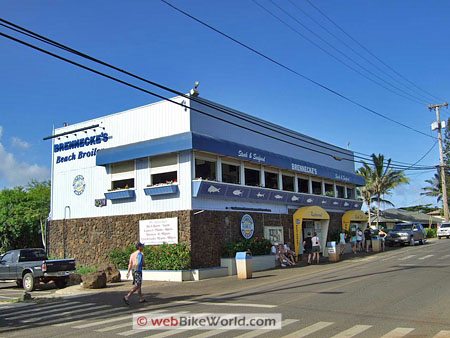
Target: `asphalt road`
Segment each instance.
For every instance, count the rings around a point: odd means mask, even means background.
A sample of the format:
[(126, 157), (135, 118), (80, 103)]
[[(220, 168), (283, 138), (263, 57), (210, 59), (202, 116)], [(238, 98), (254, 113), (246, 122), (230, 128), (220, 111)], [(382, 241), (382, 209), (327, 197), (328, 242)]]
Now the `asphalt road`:
[[(128, 284), (87, 296), (57, 299), (45, 304), (20, 304), (4, 307), (0, 304), (0, 337), (170, 337), (286, 337), (450, 337), (450, 240), (444, 239), (420, 246), (408, 247), (378, 254), (360, 256), (337, 263), (278, 270), (256, 273), (253, 280), (239, 281), (231, 277), (184, 283), (145, 283), (144, 291), (147, 295), (148, 303), (138, 304), (134, 298), (130, 306), (123, 305), (121, 299)], [(263, 331), (225, 330), (167, 331), (150, 331), (132, 330), (131, 313), (153, 311), (172, 313), (180, 312), (193, 313), (281, 313), (284, 325), (281, 330)]]

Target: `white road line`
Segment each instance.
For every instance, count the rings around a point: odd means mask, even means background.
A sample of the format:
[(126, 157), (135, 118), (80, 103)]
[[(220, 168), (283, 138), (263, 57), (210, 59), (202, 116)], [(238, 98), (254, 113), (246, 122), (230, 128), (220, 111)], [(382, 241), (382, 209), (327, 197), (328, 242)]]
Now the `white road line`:
[(47, 310), (55, 308), (59, 308), (64, 307), (68, 305), (72, 305), (79, 304), (79, 302), (70, 302), (66, 303), (62, 303), (64, 304), (59, 303), (54, 305), (34, 307), (27, 309), (28, 310), (17, 309), (17, 311), (11, 311), (7, 314), (12, 314), (16, 315), (25, 313), (29, 313), (38, 312), (42, 310)]
[[(106, 332), (111, 331), (116, 329), (120, 329), (125, 327), (132, 326), (132, 322), (131, 320), (126, 323), (119, 324), (112, 326), (108, 326), (108, 327), (96, 330), (94, 331), (99, 332)], [(166, 312), (169, 310), (158, 310), (154, 312)], [(144, 330), (134, 330), (140, 332)], [(141, 310), (138, 311), (141, 312)]]
[[(243, 334), (236, 337), (234, 338), (252, 338), (257, 337), (263, 334), (270, 332), (274, 331), (273, 330), (257, 329), (258, 330), (251, 331)], [(298, 321), (299, 320), (293, 319), (286, 319), (281, 322), (282, 328), (289, 325), (294, 323)]]
[(445, 255), (440, 257), (439, 256), (439, 260), (449, 259), (450, 255)]
[(314, 324), (299, 330), (291, 333), (288, 335), (281, 337), (284, 338), (298, 338), (305, 337), (309, 335), (327, 327), (335, 323), (333, 322), (318, 322)]
[(450, 331), (444, 330), (441, 331), (432, 338), (449, 338), (450, 336)]
[(363, 332), (372, 327), (372, 325), (356, 325), (348, 329), (337, 334), (330, 338), (345, 338), (352, 337)]
[(408, 255), (408, 256), (398, 259), (401, 261), (403, 261), (414, 257), (417, 255)]
[(87, 314), (91, 314), (91, 310), (99, 309), (110, 308), (110, 305), (100, 305), (98, 306), (97, 306), (86, 308), (77, 309), (58, 313), (50, 315), (49, 316), (46, 312), (43, 316), (39, 317), (34, 317), (30, 319), (24, 320), (21, 321), (24, 323), (31, 323), (36, 322), (41, 320), (46, 321), (44, 322), (50, 321), (56, 317), (61, 317), (74, 314), (75, 313), (85, 312)]
[(414, 328), (396, 328), (381, 337), (382, 338), (400, 338), (405, 336), (414, 330)]
[(109, 308), (105, 310), (83, 313), (74, 316), (70, 316), (70, 318), (59, 318), (51, 320), (45, 320), (46, 325), (52, 325), (53, 323), (57, 323), (61, 321), (62, 320), (65, 322), (69, 321), (67, 320), (72, 320), (81, 318), (85, 318), (87, 316), (91, 317), (93, 316), (111, 313), (112, 312), (122, 311), (126, 308)]
[(434, 256), (435, 255), (432, 254), (428, 255), (418, 258), (420, 260), (425, 260), (426, 259)]
[[(118, 317), (108, 319), (100, 321), (88, 323), (86, 324), (75, 326), (74, 326), (71, 328), (78, 329), (88, 328), (90, 327), (97, 326), (114, 322), (129, 319), (131, 320), (132, 318), (132, 313), (130, 313), (130, 314)], [(58, 326), (62, 326), (64, 325), (56, 324), (55, 326), (60, 325)]]
[(216, 302), (208, 302), (188, 301), (177, 301), (174, 303), (181, 304), (196, 304), (203, 305), (220, 306), (241, 307), (245, 307), (266, 308), (274, 308), (278, 306), (276, 305), (262, 304), (240, 303), (236, 303)]
[[(218, 335), (224, 333), (229, 332), (232, 330), (222, 329), (218, 329), (214, 330), (208, 331), (189, 337), (192, 338), (206, 338)], [(227, 315), (222, 317), (223, 319), (230, 318), (234, 317), (236, 315)], [(153, 336), (149, 336), (145, 338), (150, 338)]]
[[(133, 330), (134, 329), (127, 331), (119, 333), (118, 334), (118, 335), (125, 336), (129, 336), (140, 333), (147, 331), (145, 329), (141, 329)], [(189, 311), (180, 311), (182, 312), (177, 312), (177, 314), (189, 313), (187, 312)], [(163, 315), (161, 316), (151, 317), (154, 318), (160, 318), (165, 316)], [(150, 336), (153, 337), (154, 335)], [(178, 330), (181, 331), (183, 330)], [(133, 324), (132, 322), (131, 324)]]
[(93, 303), (84, 303), (86, 304), (81, 304), (70, 306), (65, 306), (61, 308), (54, 308), (50, 310), (48, 310), (44, 307), (41, 308), (31, 312), (31, 311), (24, 314), (21, 314), (17, 316), (17, 312), (14, 316), (4, 318), (7, 320), (14, 320), (28, 317), (30, 316), (43, 314), (47, 315), (55, 312), (59, 312), (69, 309), (67, 308), (74, 309), (86, 307), (93, 305), (95, 304)]

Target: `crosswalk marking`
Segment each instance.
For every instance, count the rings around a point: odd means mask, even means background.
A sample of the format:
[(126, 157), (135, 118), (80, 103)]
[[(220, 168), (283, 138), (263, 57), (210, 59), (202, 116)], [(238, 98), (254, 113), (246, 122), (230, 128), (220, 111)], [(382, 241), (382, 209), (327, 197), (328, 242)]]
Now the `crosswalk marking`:
[[(219, 334), (227, 332), (229, 332), (232, 330), (222, 329), (216, 329), (214, 330), (208, 331), (189, 337), (192, 338), (206, 338), (218, 335)], [(234, 315), (226, 315), (226, 316), (221, 317), (225, 319), (234, 317)], [(151, 336), (147, 337), (145, 338), (151, 338)]]
[[(45, 313), (47, 315), (57, 312), (60, 312), (66, 310), (68, 308), (72, 309), (85, 308), (94, 304), (95, 303), (84, 303), (86, 304), (81, 304), (70, 306), (65, 306), (60, 308), (48, 310), (44, 307), (39, 309), (36, 309), (36, 311), (32, 311), (32, 315), (37, 314), (37, 315)], [(24, 313), (26, 314), (15, 315), (11, 317), (7, 317), (4, 319), (11, 320), (15, 320), (23, 318), (26, 318), (30, 316), (30, 313)]]
[(68, 305), (72, 305), (79, 304), (79, 302), (70, 302), (66, 303), (59, 303), (54, 305), (50, 305), (46, 306), (47, 305), (36, 307), (32, 307), (25, 310), (21, 309), (17, 309), (16, 311), (8, 311), (8, 315), (17, 315), (26, 313), (30, 313), (37, 312), (43, 310), (47, 310), (57, 308), (64, 307)]
[(123, 316), (112, 318), (100, 321), (94, 322), (76, 326), (74, 326), (71, 328), (80, 329), (87, 328), (95, 326), (97, 326), (123, 320), (130, 319), (131, 321), (132, 317), (132, 313), (129, 314), (124, 316)]
[(432, 254), (428, 255), (418, 258), (420, 260), (425, 260), (426, 259), (434, 256), (435, 255)]
[(76, 319), (84, 318), (87, 316), (93, 317), (92, 316), (107, 314), (112, 312), (123, 311), (123, 308), (106, 308), (108, 309), (97, 311), (91, 312), (87, 312), (72, 316), (69, 317), (71, 318), (58, 318), (51, 320), (45, 320), (46, 325), (52, 325), (52, 324), (60, 322), (62, 320), (65, 322)]
[(108, 305), (100, 305), (98, 306), (90, 307), (86, 309), (86, 308), (77, 309), (58, 313), (49, 315), (46, 313), (42, 316), (38, 317), (34, 317), (26, 320), (22, 320), (23, 323), (30, 323), (42, 320), (45, 320), (47, 323), (47, 320), (51, 320), (56, 317), (61, 317), (74, 314), (75, 313), (84, 312), (91, 313), (90, 311), (95, 309), (99, 309), (110, 308), (110, 306)]
[(410, 255), (406, 256), (402, 258), (398, 259), (401, 261), (403, 261), (414, 257), (417, 255)]
[(356, 325), (348, 329), (337, 334), (330, 338), (343, 338), (352, 337), (363, 332), (372, 327), (372, 325)]
[[(123, 336), (128, 336), (133, 335), (139, 333), (145, 332), (145, 330), (139, 330), (141, 329), (133, 330), (134, 329), (127, 331), (119, 333), (117, 334)], [(189, 313), (187, 312), (189, 311), (179, 311), (181, 312), (177, 312), (177, 314)], [(153, 318), (160, 318), (165, 316), (163, 315), (164, 316), (160, 316), (152, 317)], [(158, 312), (160, 312), (159, 310)], [(152, 336), (153, 338), (153, 335)]]
[(444, 330), (441, 331), (432, 338), (449, 338), (450, 336), (450, 331)]
[[(179, 330), (174, 329), (173, 330), (169, 330), (163, 331), (157, 334), (152, 335), (149, 337), (154, 338), (162, 338), (178, 334), (188, 332), (193, 330), (185, 329), (177, 329)], [(200, 318), (204, 318), (206, 315), (205, 316), (201, 316)]]
[[(271, 330), (257, 329), (258, 330), (251, 331), (243, 334), (236, 337), (234, 338), (252, 338), (257, 337), (261, 335), (266, 333), (271, 332)], [(283, 320), (281, 324), (282, 328), (298, 321), (299, 320), (293, 319), (285, 319), (287, 320)]]
[(194, 304), (205, 305), (220, 306), (241, 307), (246, 307), (267, 308), (274, 308), (278, 306), (276, 305), (262, 304), (242, 303), (236, 303), (216, 302), (208, 302), (188, 301), (177, 301), (174, 303), (181, 304)]
[(382, 336), (381, 338), (400, 338), (405, 336), (414, 330), (414, 328), (397, 328), (393, 330)]
[[(96, 332), (106, 332), (111, 331), (116, 329), (120, 329), (125, 327), (132, 326), (132, 324), (131, 320), (125, 323), (119, 324), (113, 326), (109, 326), (101, 329), (96, 330)], [(166, 312), (169, 310), (159, 310), (157, 312)], [(135, 331), (139, 332), (142, 330), (136, 330)]]
[(316, 332), (329, 326), (335, 323), (333, 322), (319, 322), (299, 330), (291, 333), (291, 334), (285, 336), (282, 338), (297, 338), (306, 337), (306, 336)]

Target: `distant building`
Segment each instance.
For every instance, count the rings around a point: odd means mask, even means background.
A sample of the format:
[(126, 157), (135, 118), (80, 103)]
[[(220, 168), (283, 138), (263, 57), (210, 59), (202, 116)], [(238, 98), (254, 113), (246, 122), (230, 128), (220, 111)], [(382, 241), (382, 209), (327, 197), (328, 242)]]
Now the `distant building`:
[[(225, 242), (258, 236), (291, 243), (300, 253), (303, 234), (315, 231), (319, 233), (324, 249), (329, 227), (337, 232), (341, 225), (343, 216), (347, 211), (346, 222), (351, 222), (360, 209), (362, 202), (356, 198), (356, 188), (364, 183), (363, 178), (355, 174), (352, 152), (198, 97), (175, 97), (180, 106), (164, 101), (56, 129), (53, 142), (51, 222), (49, 226), (48, 246), (52, 256), (76, 257), (83, 265), (104, 262), (112, 249), (124, 247), (140, 239), (150, 245), (184, 242), (191, 248), (192, 267), (218, 266)], [(291, 125), (299, 125), (302, 119), (300, 114)]]
[[(401, 209), (397, 209), (393, 208), (380, 211), (380, 215), (379, 224), (387, 229), (392, 229), (396, 223), (412, 222), (421, 223), (425, 227), (431, 227), (436, 228), (438, 224), (442, 223), (442, 219), (437, 217), (432, 216), (428, 214), (423, 213), (414, 211), (408, 211)], [(373, 224), (375, 224), (377, 220), (376, 214), (372, 221)]]

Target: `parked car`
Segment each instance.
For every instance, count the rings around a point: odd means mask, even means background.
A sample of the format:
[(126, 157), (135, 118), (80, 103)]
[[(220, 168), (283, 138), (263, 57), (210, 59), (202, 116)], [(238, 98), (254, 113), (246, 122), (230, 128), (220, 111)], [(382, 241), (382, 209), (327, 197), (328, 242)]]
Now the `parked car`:
[(450, 223), (442, 223), (442, 224), (438, 230), (437, 233), (438, 238), (441, 239), (443, 237), (445, 237), (450, 238)]
[(44, 249), (38, 248), (33, 249), (23, 249), (8, 251), (0, 257), (0, 280), (16, 280), (17, 285), (24, 288), (25, 291), (33, 291), (39, 282), (47, 283), (53, 280), (58, 288), (62, 288), (66, 286), (70, 273), (75, 270), (75, 259), (48, 260)]
[(420, 223), (399, 223), (394, 226), (393, 230), (389, 232), (386, 238), (386, 245), (401, 244), (408, 244), (412, 246), (417, 242), (420, 244), (424, 244), (426, 241), (426, 231)]

